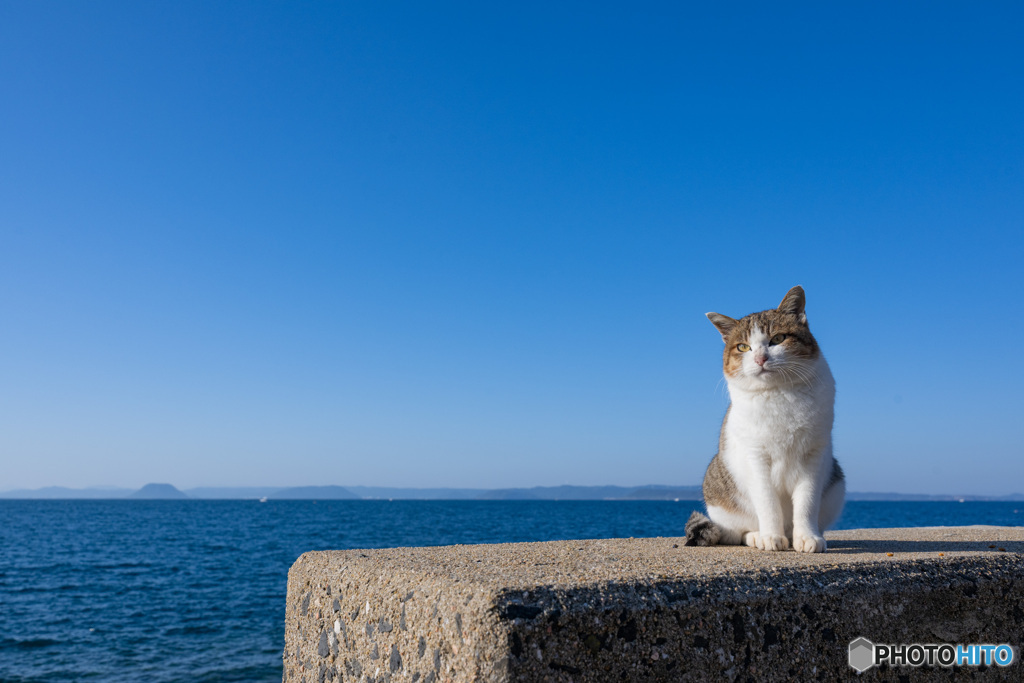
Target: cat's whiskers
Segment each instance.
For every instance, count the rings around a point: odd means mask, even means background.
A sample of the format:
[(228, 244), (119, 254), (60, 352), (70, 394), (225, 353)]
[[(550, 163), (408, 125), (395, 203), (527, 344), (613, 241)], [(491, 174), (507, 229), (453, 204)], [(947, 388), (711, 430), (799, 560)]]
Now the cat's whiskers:
[(798, 364), (793, 364), (787, 369), (791, 372), (805, 383), (810, 384), (814, 383), (817, 379), (816, 375), (813, 371)]
[(779, 372), (785, 379), (797, 379), (805, 383), (810, 384), (814, 383), (818, 378), (817, 373), (813, 368), (797, 361), (786, 359), (780, 359), (771, 365), (771, 370)]

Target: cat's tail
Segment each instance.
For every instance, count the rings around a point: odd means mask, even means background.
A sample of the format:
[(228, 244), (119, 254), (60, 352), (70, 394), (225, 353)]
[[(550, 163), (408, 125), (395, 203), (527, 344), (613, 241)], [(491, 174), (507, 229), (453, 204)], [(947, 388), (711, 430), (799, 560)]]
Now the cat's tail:
[(718, 544), (721, 537), (721, 528), (705, 515), (694, 510), (685, 526), (685, 532), (686, 538), (684, 546), (712, 546)]

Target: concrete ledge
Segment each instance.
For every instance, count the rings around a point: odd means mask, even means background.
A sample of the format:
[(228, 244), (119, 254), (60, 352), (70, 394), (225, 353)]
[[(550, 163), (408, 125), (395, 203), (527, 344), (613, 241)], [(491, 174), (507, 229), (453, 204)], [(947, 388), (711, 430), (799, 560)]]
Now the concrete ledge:
[[(861, 635), (877, 643), (1012, 643), (1019, 659), (1008, 668), (961, 668), (954, 676), (1010, 681), (1024, 678), (1020, 647), (1024, 639), (1024, 527), (978, 527), (852, 530), (828, 533), (828, 554), (769, 553), (741, 547), (685, 548), (680, 538), (618, 539), (539, 543), (313, 552), (301, 556), (289, 571), (284, 660), (284, 682), (355, 681), (433, 683), (441, 681), (559, 681), (844, 680), (856, 676), (848, 664), (848, 643)], [(872, 669), (861, 680), (888, 680), (907, 674), (915, 680), (948, 680), (953, 672), (944, 669)]]

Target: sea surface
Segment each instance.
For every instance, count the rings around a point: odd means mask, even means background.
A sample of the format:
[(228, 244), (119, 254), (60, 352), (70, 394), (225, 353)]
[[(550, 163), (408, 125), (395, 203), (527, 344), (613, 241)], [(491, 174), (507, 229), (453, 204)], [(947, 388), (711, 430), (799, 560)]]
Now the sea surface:
[[(301, 553), (309, 550), (679, 535), (696, 502), (624, 501), (158, 501), (0, 500), (0, 681), (148, 681), (153, 682), (280, 681), (287, 569)], [(1024, 526), (1024, 502), (856, 502), (848, 502), (838, 528), (989, 524)]]

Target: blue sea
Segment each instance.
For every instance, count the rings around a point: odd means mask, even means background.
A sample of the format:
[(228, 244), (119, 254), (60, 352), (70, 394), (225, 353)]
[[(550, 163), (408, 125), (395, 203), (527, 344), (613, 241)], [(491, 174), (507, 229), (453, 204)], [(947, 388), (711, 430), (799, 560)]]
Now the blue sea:
[[(622, 501), (94, 501), (0, 500), (0, 681), (280, 681), (287, 568), (307, 550), (679, 535), (696, 502)], [(1024, 526), (1024, 502), (848, 502), (838, 528), (987, 524)]]

